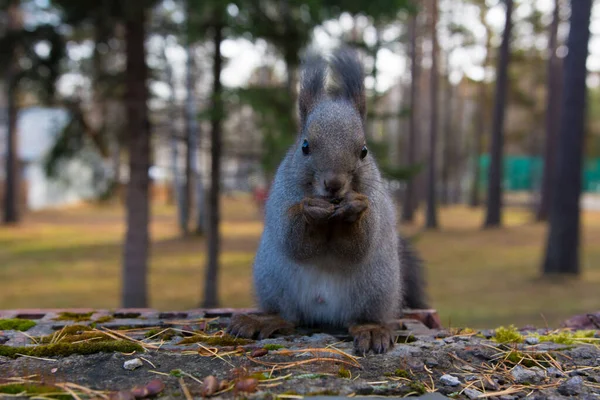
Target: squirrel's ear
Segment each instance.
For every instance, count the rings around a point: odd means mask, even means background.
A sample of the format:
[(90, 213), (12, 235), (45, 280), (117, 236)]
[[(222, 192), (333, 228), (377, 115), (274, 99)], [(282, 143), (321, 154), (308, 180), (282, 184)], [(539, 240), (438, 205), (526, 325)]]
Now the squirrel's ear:
[(364, 74), (363, 67), (359, 59), (356, 51), (348, 47), (341, 47), (334, 52), (330, 62), (334, 84), (332, 91), (335, 96), (345, 98), (350, 100), (364, 121), (366, 116), (366, 96), (364, 82)]
[(303, 61), (300, 76), (300, 89), (298, 101), (300, 120), (300, 124), (303, 129), (308, 115), (313, 109), (320, 99), (323, 94), (326, 74), (326, 62), (322, 57), (315, 54), (309, 54)]

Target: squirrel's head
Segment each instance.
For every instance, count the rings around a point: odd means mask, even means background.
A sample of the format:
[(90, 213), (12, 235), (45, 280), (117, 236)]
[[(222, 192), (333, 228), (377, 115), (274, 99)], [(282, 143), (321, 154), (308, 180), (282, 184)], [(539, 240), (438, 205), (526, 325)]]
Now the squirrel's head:
[(328, 64), (322, 57), (314, 56), (303, 63), (300, 80), (299, 109), (301, 129), (294, 156), (301, 167), (300, 171), (307, 189), (313, 195), (334, 199), (343, 197), (348, 191), (357, 189), (368, 168), (370, 158), (366, 144), (365, 129), (366, 104), (363, 71), (362, 66), (354, 52), (345, 48), (335, 52)]

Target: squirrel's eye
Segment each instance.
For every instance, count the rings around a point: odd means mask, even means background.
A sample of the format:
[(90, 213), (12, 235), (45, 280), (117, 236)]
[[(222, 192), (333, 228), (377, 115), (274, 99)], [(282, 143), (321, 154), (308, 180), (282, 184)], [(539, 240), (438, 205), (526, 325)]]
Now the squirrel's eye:
[(364, 146), (361, 151), (360, 158), (363, 159), (367, 156), (368, 152), (368, 150), (367, 146)]
[(310, 151), (309, 146), (308, 140), (304, 139), (303, 143), (302, 144), (302, 150), (305, 155), (308, 155)]

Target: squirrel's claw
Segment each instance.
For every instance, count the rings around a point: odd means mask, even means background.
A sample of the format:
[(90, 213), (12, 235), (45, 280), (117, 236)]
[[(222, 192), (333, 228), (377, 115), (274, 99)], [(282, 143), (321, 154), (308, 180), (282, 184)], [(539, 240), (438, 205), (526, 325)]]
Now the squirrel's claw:
[(349, 330), (354, 339), (354, 350), (356, 354), (364, 356), (371, 350), (378, 355), (386, 352), (394, 346), (394, 341), (392, 331), (390, 328), (383, 325), (373, 324), (366, 324), (364, 325), (353, 325)]
[(232, 317), (229, 325), (227, 328), (227, 332), (234, 336), (252, 339), (257, 337), (259, 341), (270, 337), (277, 332), (284, 334), (288, 334), (292, 332), (294, 327), (292, 324), (275, 315), (263, 315), (237, 314)]

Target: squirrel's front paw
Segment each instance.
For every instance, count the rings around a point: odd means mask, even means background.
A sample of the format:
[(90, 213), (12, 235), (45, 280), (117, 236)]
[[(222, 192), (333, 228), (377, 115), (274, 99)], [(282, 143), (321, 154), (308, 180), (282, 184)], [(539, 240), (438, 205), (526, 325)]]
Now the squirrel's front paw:
[(319, 198), (305, 198), (302, 202), (302, 211), (307, 223), (311, 224), (318, 223), (322, 223), (327, 221), (335, 211), (335, 206), (329, 202), (323, 199)]
[(369, 204), (368, 197), (362, 194), (354, 192), (350, 192), (336, 208), (334, 213), (331, 215), (330, 219), (348, 222), (356, 222), (368, 208)]
[(238, 337), (248, 338), (252, 339), (258, 337), (259, 340), (265, 339), (270, 337), (277, 332), (284, 334), (290, 334), (295, 326), (276, 315), (237, 314), (232, 316), (227, 332), (232, 335)]
[(387, 352), (394, 344), (394, 339), (392, 331), (389, 327), (377, 324), (362, 324), (360, 325), (354, 325), (349, 328), (349, 331), (354, 340), (354, 351), (359, 355), (366, 355), (372, 349), (374, 353), (381, 354)]

